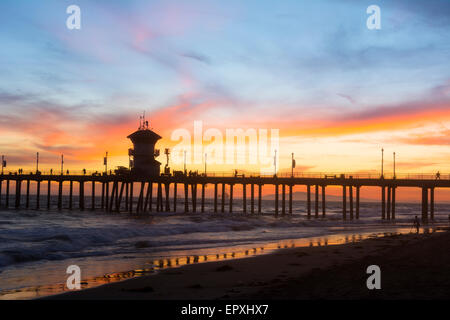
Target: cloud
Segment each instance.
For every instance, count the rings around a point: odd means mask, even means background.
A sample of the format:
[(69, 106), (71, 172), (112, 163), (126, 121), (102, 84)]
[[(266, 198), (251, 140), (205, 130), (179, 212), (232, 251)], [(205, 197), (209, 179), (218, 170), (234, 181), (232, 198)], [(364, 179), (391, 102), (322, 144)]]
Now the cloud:
[(211, 59), (208, 56), (193, 52), (187, 52), (189, 53), (185, 53), (181, 54), (181, 56), (192, 59), (205, 64), (208, 65), (212, 64), (211, 63)]
[(356, 102), (351, 96), (343, 94), (337, 93), (337, 95), (347, 100), (352, 104), (355, 104)]
[(445, 130), (437, 134), (435, 133), (425, 133), (418, 135), (411, 136), (407, 138), (398, 139), (399, 142), (407, 144), (418, 145), (425, 145), (446, 146), (450, 146), (450, 130)]
[(408, 170), (412, 170), (420, 168), (429, 167), (435, 167), (439, 165), (440, 165), (440, 163), (428, 161), (416, 161), (412, 162), (396, 162), (396, 168), (402, 170), (400, 169)]

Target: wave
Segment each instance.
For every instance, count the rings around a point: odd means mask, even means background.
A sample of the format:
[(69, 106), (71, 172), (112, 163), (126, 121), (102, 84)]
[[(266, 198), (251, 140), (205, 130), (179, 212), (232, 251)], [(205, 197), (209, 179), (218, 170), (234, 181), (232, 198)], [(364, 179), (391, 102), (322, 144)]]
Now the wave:
[[(166, 250), (186, 250), (190, 248), (221, 246), (243, 243), (251, 243), (311, 236), (320, 236), (351, 228), (366, 230), (382, 227), (393, 223), (380, 221), (378, 204), (365, 204), (361, 206), (361, 219), (343, 222), (341, 210), (338, 205), (329, 207), (326, 219), (312, 217), (308, 220), (297, 212), (304, 209), (303, 205), (295, 207), (296, 214), (283, 216), (218, 213), (154, 213), (150, 216), (142, 217), (94, 212), (68, 211), (36, 211), (30, 210), (0, 211), (0, 267), (41, 260), (57, 260), (82, 257), (122, 254), (132, 254), (136, 252), (154, 252)], [(397, 206), (398, 215), (395, 224), (409, 226), (413, 215), (417, 213), (417, 205), (402, 205)], [(440, 211), (439, 219), (447, 219), (445, 210)]]

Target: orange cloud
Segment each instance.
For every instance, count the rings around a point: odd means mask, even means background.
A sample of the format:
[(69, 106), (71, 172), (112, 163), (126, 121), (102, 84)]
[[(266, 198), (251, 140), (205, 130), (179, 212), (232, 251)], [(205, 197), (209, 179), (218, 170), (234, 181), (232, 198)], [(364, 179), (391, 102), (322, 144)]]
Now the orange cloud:
[[(390, 107), (381, 107), (372, 109), (368, 111), (344, 113), (343, 115), (338, 115), (321, 118), (316, 117), (307, 119), (303, 118), (300, 111), (298, 116), (289, 115), (289, 117), (283, 118), (270, 118), (262, 114), (257, 121), (252, 122), (247, 122), (247, 126), (255, 125), (281, 129), (280, 136), (309, 136), (318, 137), (339, 136), (362, 133), (366, 133), (382, 131), (392, 131), (418, 127), (431, 122), (439, 122), (450, 120), (450, 102), (443, 102), (441, 103), (420, 103)], [(428, 144), (433, 144), (437, 142), (445, 142), (445, 137), (444, 140), (435, 137), (435, 140), (430, 139)], [(421, 140), (428, 145), (426, 138)]]

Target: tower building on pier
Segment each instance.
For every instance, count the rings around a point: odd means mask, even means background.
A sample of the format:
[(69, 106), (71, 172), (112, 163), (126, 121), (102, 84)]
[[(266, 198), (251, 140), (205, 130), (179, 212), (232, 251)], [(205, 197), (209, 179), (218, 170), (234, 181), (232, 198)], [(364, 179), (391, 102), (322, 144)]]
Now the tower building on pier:
[(149, 176), (160, 176), (160, 167), (161, 163), (154, 158), (159, 156), (159, 150), (155, 149), (155, 145), (161, 137), (149, 128), (149, 123), (145, 119), (145, 114), (140, 117), (140, 124), (138, 130), (128, 136), (133, 144), (133, 148), (129, 149), (130, 163), (130, 168), (132, 173), (135, 174)]

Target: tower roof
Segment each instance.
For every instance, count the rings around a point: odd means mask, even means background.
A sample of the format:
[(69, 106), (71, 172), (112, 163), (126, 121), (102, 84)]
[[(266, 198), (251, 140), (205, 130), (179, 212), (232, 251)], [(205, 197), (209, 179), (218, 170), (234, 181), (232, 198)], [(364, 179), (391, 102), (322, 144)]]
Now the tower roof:
[(133, 133), (128, 136), (127, 138), (131, 139), (132, 143), (137, 142), (156, 143), (159, 139), (163, 138), (151, 130), (149, 129), (139, 129)]

